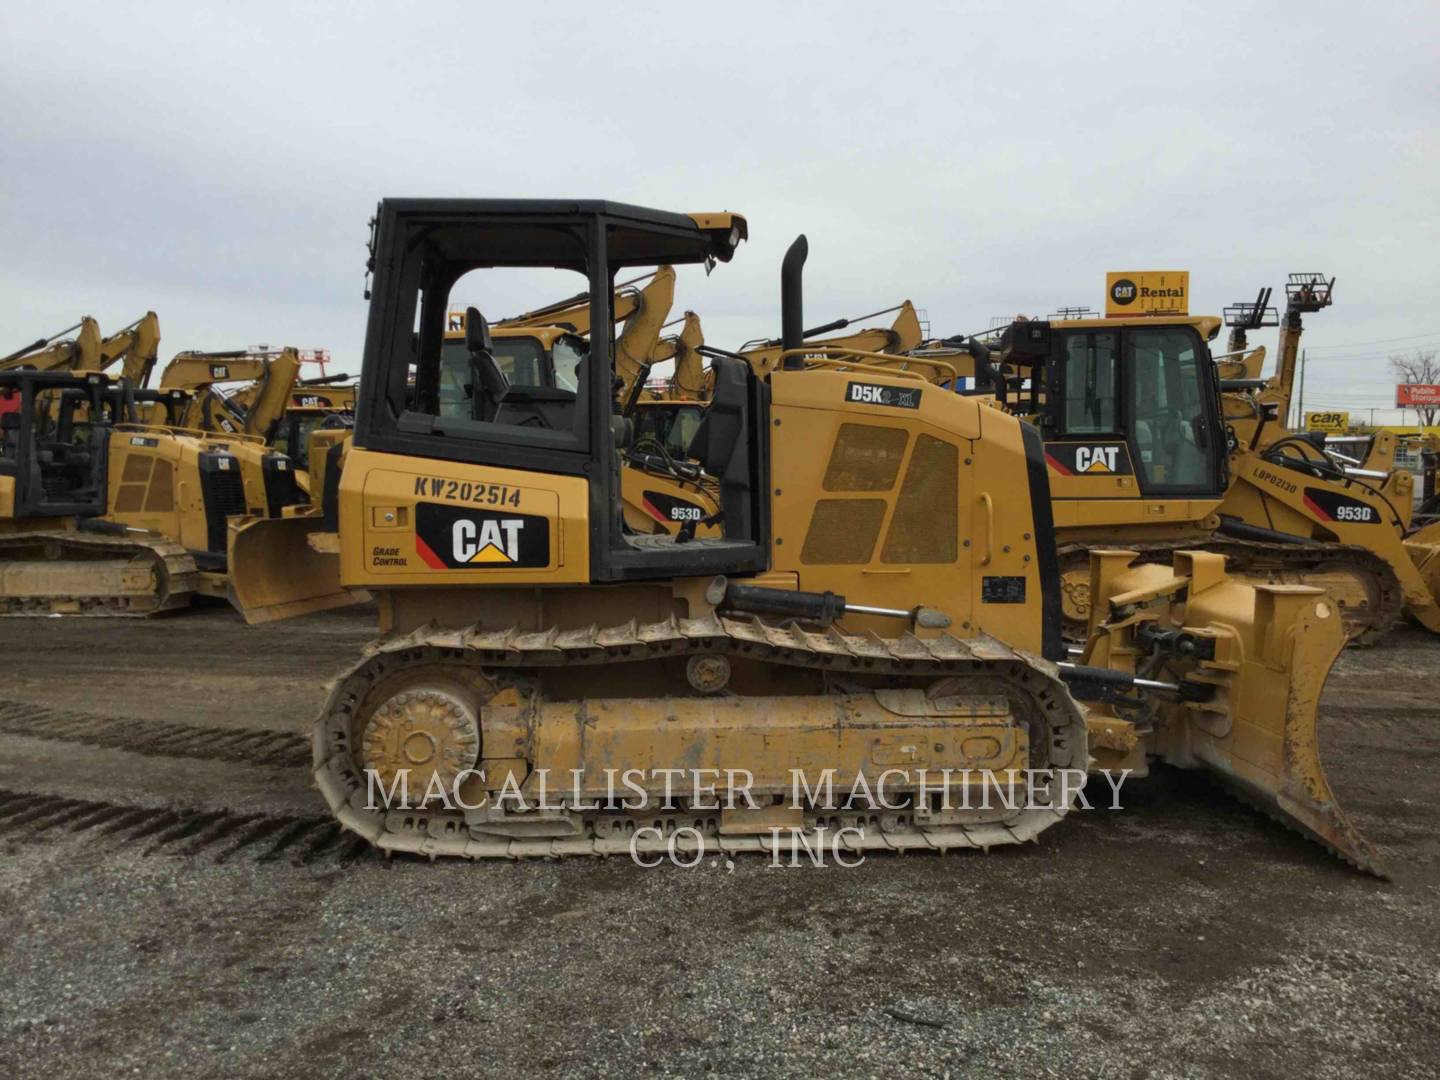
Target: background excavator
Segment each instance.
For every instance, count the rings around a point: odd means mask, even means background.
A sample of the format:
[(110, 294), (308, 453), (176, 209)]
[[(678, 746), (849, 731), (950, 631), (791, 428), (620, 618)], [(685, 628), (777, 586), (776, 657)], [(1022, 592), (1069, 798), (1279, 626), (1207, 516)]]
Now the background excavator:
[[(1383, 873), (1378, 857), (1339, 810), (1315, 755), (1315, 702), (1343, 639), (1335, 606), (1316, 588), (1239, 583), (1207, 552), (1135, 567), (1133, 551), (1098, 555), (1091, 572), (1094, 603), (1084, 664), (1065, 661), (1045, 453), (1036, 428), (978, 399), (937, 389), (921, 374), (868, 363), (869, 354), (819, 355), (802, 338), (802, 236), (782, 266), (782, 351), (767, 376), (728, 354), (712, 356), (713, 393), (689, 454), (722, 484), (723, 530), (711, 539), (637, 535), (622, 527), (620, 457), (633, 431), (614, 403), (615, 354), (609, 334), (593, 334), (574, 387), (539, 400), (505, 391), (495, 412), (476, 395), (469, 416), (441, 415), (448, 286), (475, 267), (554, 265), (584, 275), (604, 326), (616, 277), (643, 265), (728, 262), (747, 233), (744, 219), (731, 213), (680, 215), (602, 201), (384, 200), (372, 236), (373, 289), (354, 439), (340, 466), (332, 505), (344, 584), (376, 592), (384, 638), (338, 680), (314, 727), (315, 779), (337, 821), (385, 850), (474, 858), (617, 853), (665, 848), (729, 852), (818, 843), (844, 826), (847, 849), (982, 849), (1031, 839), (1063, 817), (1074, 801), (1055, 771), (1159, 759), (1208, 770), (1364, 868)], [(940, 769), (950, 796), (982, 777), (1033, 791), (1020, 807), (941, 799)], [(493, 354), (494, 338), (477, 310), (464, 327), (469, 355)], [(388, 809), (374, 800), (376, 781), (389, 790), (403, 772), (416, 801)], [(709, 770), (709, 793), (667, 790), (671, 771)], [(605, 780), (623, 769), (645, 806), (619, 802)], [(889, 808), (855, 793), (890, 770)], [(547, 776), (564, 778), (560, 806), (535, 804)], [(791, 798), (796, 769), (808, 778), (804, 798)], [(464, 805), (434, 797), (450, 787)]]
[[(108, 372), (117, 362), (121, 364), (119, 374), (134, 387), (145, 387), (158, 355), (160, 332), (158, 317), (153, 310), (115, 334), (102, 338), (97, 321), (85, 315), (79, 323), (56, 335), (43, 339), (0, 359), (0, 372), (25, 369), (58, 372)], [(0, 396), (0, 413), (19, 408), (19, 394), (13, 390)], [(63, 336), (73, 331), (79, 331), (72, 339)]]
[[(291, 458), (302, 491), (309, 492), (307, 445), (310, 432), (320, 427), (345, 427), (353, 416), (355, 388), (351, 376), (342, 374), (301, 380), (300, 373), (308, 356), (290, 346), (276, 351), (186, 352), (176, 355), (161, 374), (160, 387), (184, 389), (194, 397), (185, 419), (186, 425), (204, 431), (251, 437)], [(259, 476), (247, 460), (247, 482), (254, 486)], [(242, 383), (222, 391), (221, 384)]]
[[(299, 381), (301, 359), (297, 349), (286, 347), (276, 352), (255, 352), (243, 350), (224, 352), (189, 351), (178, 353), (162, 371), (159, 383), (160, 389), (179, 389), (189, 392), (193, 400), (186, 414), (184, 426), (203, 431), (250, 435), (266, 440), (292, 400), (292, 395)], [(218, 386), (237, 382), (249, 384), (231, 393), (221, 393)]]

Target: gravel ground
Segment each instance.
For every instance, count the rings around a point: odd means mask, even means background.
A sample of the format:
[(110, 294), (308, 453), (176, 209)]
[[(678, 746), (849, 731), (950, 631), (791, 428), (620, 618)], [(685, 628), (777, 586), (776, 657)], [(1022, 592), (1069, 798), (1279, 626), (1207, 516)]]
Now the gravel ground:
[(643, 871), (624, 859), (466, 865), (383, 859), (351, 849), (247, 848), (227, 858), (220, 847), (73, 827), (110, 806), (234, 814), (280, 813), (327, 840), (305, 768), (265, 762), (268, 749), (216, 761), (163, 733), (140, 753), (61, 730), (72, 713), (102, 725), (130, 720), (221, 729), (305, 732), (321, 700), (321, 685), (371, 635), (370, 613), (351, 610), (255, 629), (218, 606), (146, 623), (55, 620), (0, 621), (0, 709), (44, 706), (56, 732), (0, 735), (0, 791), (67, 800), (54, 828), (0, 817), (0, 1072), (7, 1076), (107, 1075), (423, 1077), (508, 1071), (567, 1075), (992, 1074), (1006, 1076), (1435, 1076), (1440, 1055), (1440, 859), (1436, 828), (1440, 641), (1410, 629), (1341, 659), (1326, 694), (1322, 732), (1329, 774), (1342, 802), (1393, 865), (1393, 883), (1363, 877), (1194, 776), (1166, 770), (1125, 787), (1125, 810), (1073, 815), (1032, 846), (984, 855), (873, 857), (857, 868), (775, 868), (759, 857)]

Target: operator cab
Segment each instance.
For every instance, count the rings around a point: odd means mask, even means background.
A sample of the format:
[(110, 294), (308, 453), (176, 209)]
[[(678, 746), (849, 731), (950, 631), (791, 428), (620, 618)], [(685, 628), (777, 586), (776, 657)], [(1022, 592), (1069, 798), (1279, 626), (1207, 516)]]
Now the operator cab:
[(635, 446), (639, 449), (648, 449), (651, 454), (663, 449), (663, 455), (675, 460), (684, 460), (688, 455), (690, 446), (706, 413), (706, 404), (691, 402), (662, 401), (641, 403), (634, 412), (635, 426)]
[(1225, 491), (1228, 445), (1219, 410), (1219, 386), (1206, 341), (1218, 332), (1219, 320), (1201, 317), (1170, 321), (1158, 318), (1015, 321), (1002, 335), (1001, 361), (1028, 376), (1020, 409), (1035, 417), (1043, 429), (1052, 466), (1067, 472), (1104, 475), (1134, 473), (1142, 497), (1217, 496)]
[[(620, 489), (620, 456), (633, 440), (633, 426), (618, 401), (614, 361), (616, 334), (610, 310), (618, 276), (634, 268), (728, 261), (747, 232), (744, 219), (730, 213), (689, 216), (600, 201), (524, 200), (387, 200), (380, 205), (372, 247), (374, 285), (354, 443), (364, 449), (525, 471), (587, 478), (589, 497), (591, 580), (613, 581), (764, 570), (768, 553), (765, 436), (768, 390), (739, 359), (715, 359), (716, 392), (688, 452), (722, 483), (722, 537), (678, 542), (671, 535), (635, 536), (623, 529)], [(581, 275), (590, 303), (589, 339), (557, 329), (552, 340), (536, 342), (543, 329), (491, 327), (483, 310), (519, 310), (520, 295), (512, 285), (529, 285), (546, 275), (570, 280), (562, 288), (547, 280), (542, 295), (574, 293), (574, 275)], [(465, 303), (463, 319), (453, 318), (457, 300)]]
[(105, 512), (109, 435), (115, 423), (119, 396), (112, 391), (116, 384), (99, 373), (77, 374), (23, 370), (0, 373), (0, 394), (10, 394), (19, 400), (18, 407), (0, 415), (0, 476), (14, 477), (14, 517), (95, 516)]

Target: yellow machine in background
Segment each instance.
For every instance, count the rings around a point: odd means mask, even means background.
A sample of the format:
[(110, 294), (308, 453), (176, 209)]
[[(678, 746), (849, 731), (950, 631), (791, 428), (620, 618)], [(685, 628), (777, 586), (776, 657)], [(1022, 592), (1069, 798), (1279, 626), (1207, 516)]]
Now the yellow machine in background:
[[(162, 391), (184, 390), (190, 400), (179, 426), (216, 436), (240, 461), (248, 516), (279, 516), (282, 506), (304, 502), (309, 490), (309, 475), (284, 450), (271, 445), (291, 409), (302, 361), (297, 349), (288, 346), (276, 352), (179, 352), (164, 369), (159, 380)], [(296, 428), (315, 427), (336, 410), (303, 409), (298, 413)], [(247, 383), (229, 394), (220, 392), (217, 385), (236, 382)]]
[[(114, 335), (101, 339), (98, 323), (89, 316), (82, 317), (80, 322), (57, 335), (36, 342), (0, 360), (0, 372), (26, 369), (59, 372), (106, 372), (117, 363), (121, 364), (120, 377), (127, 379), (132, 387), (141, 388), (146, 385), (158, 355), (160, 332), (158, 316), (152, 310)], [(0, 397), (0, 413), (14, 406), (13, 395)], [(79, 330), (74, 338), (62, 337), (74, 330)]]
[[(43, 371), (98, 370), (102, 341), (98, 323), (89, 316), (83, 316), (77, 324), (48, 337), (33, 342), (0, 359), (0, 371), (28, 368)], [(76, 331), (74, 338), (65, 336)]]
[[(1336, 600), (1352, 640), (1371, 642), (1393, 624), (1403, 609), (1431, 629), (1440, 629), (1440, 561), (1430, 546), (1405, 537), (1411, 516), (1412, 482), (1408, 472), (1365, 468), (1328, 453), (1321, 438), (1290, 432), (1284, 425), (1303, 314), (1329, 304), (1329, 281), (1309, 274), (1293, 276), (1277, 374), (1268, 380), (1257, 375), (1264, 351), (1246, 352), (1243, 332), (1217, 364), (1207, 349), (1222, 323), (1214, 316), (1158, 315), (1147, 317), (1018, 320), (1002, 330), (998, 352), (971, 338), (915, 352), (971, 377), (1006, 410), (1035, 421), (1044, 432), (1069, 632), (1082, 637), (1090, 616), (1090, 552), (1099, 545), (1119, 545), (1164, 562), (1183, 547), (1226, 554), (1232, 571), (1259, 581), (1320, 586)], [(1394, 447), (1382, 443), (1366, 456), (1371, 464)]]
[[(472, 412), (472, 395), (478, 394), (482, 410), (492, 416), (506, 395), (514, 408), (523, 400), (528, 410), (517, 419), (531, 427), (547, 423), (543, 403), (557, 394), (573, 394), (590, 348), (588, 338), (563, 327), (539, 324), (535, 314), (503, 320), (487, 328), (488, 346), (467, 341), (468, 311), (448, 311), (441, 370), (440, 415), (456, 416)], [(667, 454), (665, 447), (638, 436), (624, 454), (622, 513), (627, 527), (643, 535), (687, 529), (700, 536), (716, 535), (717, 490), (696, 465)], [(660, 338), (673, 299), (674, 269), (663, 265), (653, 274), (636, 280), (648, 280), (644, 290), (615, 290), (612, 299), (616, 309), (631, 313), (615, 342), (618, 376), (614, 393), (619, 406), (642, 429), (648, 415), (643, 392), (646, 374), (654, 362), (679, 356), (690, 371), (698, 367), (699, 330), (699, 318), (687, 314), (686, 330), (673, 342)], [(574, 324), (589, 328), (588, 305), (564, 307), (560, 313)]]
[(0, 452), (0, 614), (146, 615), (187, 605), (194, 594), (224, 595), (225, 515), (243, 511), (239, 464), (235, 457), (191, 435), (130, 419), (129, 391), (99, 373), (19, 372), (0, 374), (0, 386), (18, 394), (21, 408), (2, 417), (4, 440)]
[[(183, 425), (194, 429), (232, 434), (247, 434), (266, 440), (274, 426), (291, 402), (291, 396), (298, 381), (301, 365), (298, 350), (286, 346), (277, 353), (187, 351), (177, 354), (161, 373), (160, 389), (183, 389), (195, 396)], [(216, 389), (217, 384), (243, 382), (251, 384), (238, 392), (241, 396), (234, 402)]]
[[(227, 558), (231, 526), (251, 515), (274, 519), (267, 555), (287, 568), (282, 583), (265, 597), (293, 614), (356, 602), (358, 594), (338, 588), (338, 560), (313, 551), (307, 541), (319, 522), (290, 527), (284, 511), (306, 501), (294, 482), (288, 460), (248, 436), (217, 436), (183, 427), (183, 417), (193, 400), (187, 392), (135, 390), (127, 377), (113, 380), (97, 372), (20, 371), (0, 373), (0, 393), (14, 398), (17, 406), (0, 416), (0, 614), (147, 615), (185, 607), (196, 594), (229, 599), (253, 622), (259, 613), (247, 610), (231, 588), (237, 569)], [(258, 466), (261, 487), (255, 502), (246, 494), (246, 462)]]
[[(610, 297), (615, 278), (637, 266), (729, 261), (747, 230), (738, 214), (679, 215), (606, 202), (386, 199), (371, 244), (375, 276), (353, 446), (345, 453), (333, 502), (344, 584), (376, 593), (385, 637), (337, 681), (314, 727), (315, 779), (337, 821), (385, 850), (477, 858), (659, 851), (683, 831), (687, 851), (726, 853), (819, 842), (842, 827), (846, 849), (978, 849), (1028, 840), (1063, 818), (1075, 795), (1059, 778), (1086, 768), (1093, 750), (1142, 769), (1153, 757), (1210, 770), (1369, 870), (1383, 870), (1325, 789), (1314, 742), (1315, 702), (1342, 640), (1334, 604), (1310, 587), (1240, 585), (1204, 555), (1122, 573), (1128, 552), (1098, 563), (1087, 665), (1065, 662), (1047, 470), (1037, 430), (980, 400), (942, 391), (919, 374), (818, 353), (804, 343), (800, 288), (804, 238), (791, 247), (782, 269), (783, 347), (767, 377), (729, 355), (712, 357), (713, 391), (692, 450), (723, 493), (720, 536), (637, 535), (622, 526), (620, 456), (631, 429), (616, 421), (611, 340), (595, 334), (575, 388), (488, 403), (476, 395), (467, 416), (443, 416), (448, 297), (420, 283), (453, 282), (475, 267), (554, 265), (586, 276), (589, 296)], [(1022, 805), (954, 804), (916, 775), (948, 769), (950, 796), (986, 782), (1032, 794)], [(667, 786), (666, 774), (709, 770), (711, 794), (759, 796), (722, 806)], [(478, 310), (467, 315), (466, 349), (479, 365), (494, 348)], [(614, 770), (626, 771), (642, 810), (605, 791)], [(414, 801), (389, 808), (373, 799), (404, 776)], [(886, 774), (890, 804), (852, 794), (862, 780), (872, 792)], [(546, 779), (562, 778), (543, 807), (534, 802)], [(818, 786), (792, 799), (796, 771)]]

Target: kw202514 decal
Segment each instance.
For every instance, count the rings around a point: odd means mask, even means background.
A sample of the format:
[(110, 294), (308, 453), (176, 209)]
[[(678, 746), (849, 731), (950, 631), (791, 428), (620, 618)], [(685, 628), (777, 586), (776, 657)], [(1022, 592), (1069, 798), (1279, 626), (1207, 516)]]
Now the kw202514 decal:
[(1045, 453), (1048, 465), (1061, 476), (1096, 475), (1134, 475), (1127, 445), (1123, 442), (1050, 442), (1045, 445)]
[(427, 565), (435, 569), (499, 569), (548, 567), (550, 560), (550, 523), (547, 517), (499, 510), (486, 510), (451, 504), (418, 503), (415, 508), (415, 551)]

